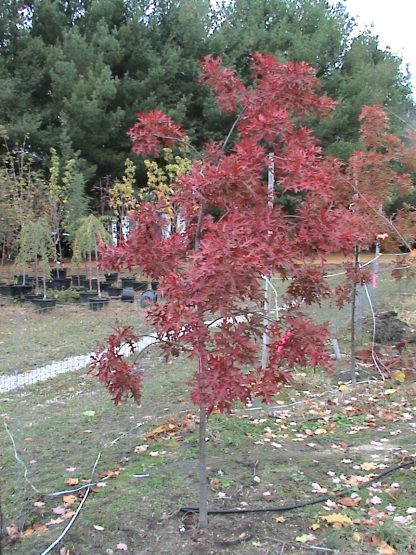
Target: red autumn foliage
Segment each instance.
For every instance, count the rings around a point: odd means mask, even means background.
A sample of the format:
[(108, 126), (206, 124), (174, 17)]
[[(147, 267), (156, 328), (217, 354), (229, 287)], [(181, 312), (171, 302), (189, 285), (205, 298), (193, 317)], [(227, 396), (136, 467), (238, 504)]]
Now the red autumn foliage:
[[(209, 144), (189, 172), (175, 182), (172, 201), (179, 207), (187, 228), (166, 238), (161, 232), (163, 205), (142, 204), (134, 215), (136, 226), (124, 244), (103, 250), (103, 263), (106, 268), (139, 267), (153, 279), (159, 280), (162, 300), (147, 312), (167, 357), (183, 353), (199, 362), (192, 384), (192, 400), (209, 412), (215, 409), (227, 412), (238, 399), (243, 403), (256, 396), (266, 401), (291, 379), (291, 371), (298, 366), (330, 368), (329, 355), (325, 348), (327, 329), (314, 323), (302, 313), (303, 303), (312, 304), (330, 295), (323, 269), (327, 256), (334, 252), (352, 253), (354, 245), (365, 245), (375, 238), (374, 220), (363, 221), (362, 210), (349, 210), (350, 190), (343, 187), (358, 182), (365, 193), (372, 192), (370, 181), (389, 166), (374, 146), (387, 141), (392, 156), (398, 155), (394, 141), (387, 135), (375, 109), (363, 114), (363, 132), (368, 148), (354, 157), (346, 169), (338, 161), (324, 157), (307, 124), (310, 119), (328, 116), (335, 103), (321, 94), (319, 84), (310, 67), (304, 62), (282, 63), (268, 54), (254, 54), (252, 58), (253, 78), (251, 86), (246, 88), (231, 69), (222, 67), (220, 60), (208, 56), (200, 63), (203, 71), (200, 82), (213, 88), (222, 112), (236, 112), (233, 142)], [(93, 363), (99, 377), (109, 388), (116, 403), (130, 393), (137, 399), (140, 393), (140, 379), (119, 354), (121, 341), (132, 340), (129, 332), (125, 330), (111, 336), (108, 348), (97, 354)], [(139, 114), (138, 121), (129, 132), (135, 153), (156, 155), (158, 149), (183, 139), (183, 131), (161, 112), (153, 111), (149, 115)], [(281, 312), (280, 320), (269, 324), (270, 355), (267, 368), (259, 366), (259, 347), (264, 329), (261, 279), (264, 274), (276, 275), (288, 281), (287, 300), (291, 305), (290, 310)], [(274, 163), (275, 185), (274, 198), (281, 192), (299, 193), (297, 213), (288, 215), (278, 203), (270, 207), (265, 173), (270, 162)], [(222, 318), (214, 332), (208, 321), (213, 318)], [(216, 208), (220, 215), (214, 220), (211, 208)]]
[(134, 124), (128, 133), (133, 143), (133, 152), (140, 155), (156, 156), (161, 148), (165, 147), (169, 148), (184, 138), (184, 133), (180, 126), (174, 123), (174, 121), (160, 110), (153, 110), (147, 113), (137, 113), (137, 123)]
[(107, 345), (91, 357), (90, 369), (99, 368), (97, 375), (100, 381), (106, 386), (110, 393), (115, 404), (117, 405), (131, 395), (136, 402), (140, 402), (141, 392), (141, 378), (140, 374), (136, 372), (134, 367), (125, 360), (125, 357), (133, 354), (136, 349), (136, 343), (139, 338), (134, 332), (131, 326), (122, 326), (117, 322), (114, 333), (107, 337)]

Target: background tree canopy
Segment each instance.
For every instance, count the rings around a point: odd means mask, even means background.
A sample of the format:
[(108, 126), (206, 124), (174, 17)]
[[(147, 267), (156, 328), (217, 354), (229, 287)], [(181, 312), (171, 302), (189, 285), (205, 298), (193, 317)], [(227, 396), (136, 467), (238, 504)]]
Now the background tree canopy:
[[(316, 130), (326, 151), (346, 158), (357, 146), (359, 139), (357, 117), (363, 104), (381, 103), (390, 111), (395, 130), (401, 132), (414, 111), (409, 78), (401, 69), (401, 60), (379, 46), (377, 37), (365, 32), (351, 40), (354, 22), (343, 6), (330, 7), (325, 0), (236, 0), (211, 7), (209, 0), (67, 0), (0, 0), (0, 123), (6, 128), (10, 146), (24, 143), (38, 166), (49, 167), (51, 146), (65, 159), (77, 157), (90, 193), (105, 179), (113, 180), (123, 174), (125, 159), (130, 153), (130, 142), (125, 132), (134, 122), (136, 113), (158, 107), (185, 126), (196, 146), (221, 135), (230, 122), (217, 111), (212, 94), (197, 86), (198, 60), (209, 52), (222, 57), (227, 65), (233, 65), (243, 77), (248, 77), (248, 55), (254, 51), (268, 51), (282, 59), (305, 60), (314, 67), (326, 93), (338, 101), (338, 106), (333, 118), (319, 125)], [(139, 184), (144, 182), (144, 169), (139, 165), (137, 176)]]

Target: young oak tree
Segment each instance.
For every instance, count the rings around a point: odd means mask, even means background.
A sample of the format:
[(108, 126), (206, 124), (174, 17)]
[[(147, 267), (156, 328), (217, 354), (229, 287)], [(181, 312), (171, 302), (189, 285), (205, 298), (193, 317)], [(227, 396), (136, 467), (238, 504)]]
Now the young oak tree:
[[(320, 87), (311, 67), (302, 62), (282, 63), (269, 54), (254, 53), (251, 58), (252, 86), (245, 86), (232, 69), (223, 67), (219, 59), (208, 56), (201, 62), (201, 83), (213, 89), (222, 112), (236, 114), (235, 122), (223, 142), (208, 144), (189, 170), (172, 183), (172, 202), (179, 207), (186, 226), (167, 237), (162, 234), (164, 203), (141, 203), (134, 216), (136, 226), (124, 244), (102, 250), (102, 265), (115, 268), (140, 266), (144, 273), (159, 281), (162, 300), (149, 309), (148, 315), (167, 358), (183, 353), (198, 363), (192, 384), (192, 399), (199, 408), (200, 433), (199, 450), (200, 461), (199, 526), (207, 527), (207, 480), (205, 462), (205, 434), (207, 417), (213, 410), (230, 411), (237, 400), (244, 404), (256, 396), (268, 403), (282, 384), (290, 380), (292, 370), (299, 366), (330, 368), (329, 354), (325, 349), (327, 330), (301, 312), (302, 303), (309, 305), (332, 293), (325, 281), (323, 265), (331, 252), (348, 252), (363, 240), (364, 228), (359, 217), (342, 204), (333, 202), (334, 185), (341, 171), (337, 162), (324, 157), (308, 126), (309, 122), (329, 115), (335, 104), (320, 93)], [(121, 355), (121, 345), (127, 342), (133, 354), (135, 337), (132, 328), (122, 328), (110, 337), (108, 346), (96, 355), (91, 364), (117, 404), (129, 396), (139, 401), (141, 393), (141, 375)], [(129, 131), (135, 154), (157, 156), (163, 147), (171, 148), (185, 140), (184, 130), (159, 110), (138, 114), (137, 122)], [(263, 369), (259, 362), (259, 348), (264, 330), (262, 275), (276, 275), (288, 283), (286, 298), (294, 307), (268, 326), (269, 355), (267, 364)], [(276, 200), (286, 192), (297, 193), (298, 201), (295, 213), (288, 215)], [(276, 182), (272, 203), (268, 191), (266, 174), (272, 158)], [(215, 334), (209, 319), (217, 318)]]

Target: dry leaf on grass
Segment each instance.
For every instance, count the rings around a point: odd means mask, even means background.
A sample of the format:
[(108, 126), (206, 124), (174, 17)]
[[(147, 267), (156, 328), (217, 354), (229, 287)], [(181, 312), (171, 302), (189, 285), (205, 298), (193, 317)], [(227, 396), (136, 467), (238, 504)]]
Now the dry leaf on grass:
[(350, 497), (343, 497), (339, 499), (338, 498), (338, 503), (343, 506), (346, 507), (354, 507), (358, 506), (361, 500), (361, 498), (359, 497), (354, 498), (354, 499)]
[(348, 526), (352, 524), (352, 522), (351, 518), (341, 513), (333, 513), (328, 515), (322, 516), (320, 516), (321, 520), (322, 520), (330, 524), (335, 528), (340, 528), (344, 526)]
[(18, 527), (14, 525), (12, 525), (6, 527), (6, 532), (9, 540), (13, 542), (18, 540), (20, 537), (20, 533)]
[(69, 486), (75, 486), (79, 484), (79, 479), (75, 478), (67, 478), (69, 479), (65, 480), (65, 484)]

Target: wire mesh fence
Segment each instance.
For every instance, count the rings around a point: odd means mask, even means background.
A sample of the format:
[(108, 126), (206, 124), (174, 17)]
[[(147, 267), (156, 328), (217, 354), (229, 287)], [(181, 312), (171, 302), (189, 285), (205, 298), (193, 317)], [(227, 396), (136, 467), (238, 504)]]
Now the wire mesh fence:
[[(82, 305), (59, 305), (52, 311), (40, 312), (27, 305), (1, 300), (2, 306), (0, 321), (1, 340), (0, 393), (0, 412), (2, 419), (0, 464), (3, 468), (1, 479), (7, 492), (3, 508), (8, 524), (13, 523), (18, 530), (33, 530), (32, 521), (36, 521), (45, 504), (52, 513), (45, 530), (46, 535), (55, 526), (49, 522), (65, 518), (63, 527), (72, 517), (70, 509), (62, 501), (62, 495), (84, 496), (88, 488), (105, 488), (111, 476), (119, 473), (124, 461), (128, 461), (135, 449), (139, 454), (146, 444), (143, 434), (167, 420), (195, 426), (188, 417), (191, 405), (186, 387), (178, 388), (177, 381), (187, 384), (191, 376), (189, 367), (180, 362), (167, 365), (157, 350), (145, 355), (141, 362), (151, 395), (145, 394), (142, 408), (138, 411), (136, 406), (130, 403), (114, 411), (111, 401), (94, 380), (86, 375), (85, 368), (97, 342), (108, 334), (116, 318), (133, 325), (138, 332), (149, 333), (137, 303), (128, 304), (115, 301), (101, 311), (95, 312)], [(374, 332), (379, 332), (380, 314), (393, 311), (402, 328), (400, 337), (411, 336), (416, 320), (414, 313), (414, 295), (416, 280), (406, 268), (400, 269), (402, 279), (398, 280), (391, 276), (392, 265), (381, 259), (374, 279), (365, 287), (359, 287), (358, 295), (357, 322), (363, 345), (372, 343)], [(319, 322), (328, 322), (331, 338), (337, 340), (342, 355), (349, 355), (351, 304), (338, 309), (332, 301), (324, 300), (320, 306), (304, 307)], [(149, 456), (144, 463), (129, 471), (129, 479), (140, 483), (152, 478), (152, 460)], [(48, 544), (41, 535), (24, 551), (25, 555), (40, 555)], [(339, 269), (328, 269), (328, 282), (334, 290), (344, 277)], [(163, 445), (154, 448), (155, 461), (165, 449)], [(278, 295), (283, 294), (283, 284), (273, 281)], [(390, 344), (399, 338), (393, 329)], [(299, 399), (294, 397), (288, 404), (297, 406)], [(185, 447), (193, 454), (195, 445), (191, 443)], [(174, 487), (176, 474), (168, 476)], [(223, 480), (221, 472), (215, 479)], [(186, 462), (182, 461), (181, 467), (186, 468)]]
[[(102, 340), (111, 331), (116, 319), (134, 326), (137, 332), (150, 333), (144, 322), (144, 313), (136, 303), (123, 303), (112, 301), (109, 307), (99, 312), (89, 311), (85, 305), (57, 304), (51, 312), (50, 308), (41, 309), (3, 299), (0, 320), (1, 351), (0, 358), (0, 393), (4, 393), (69, 372), (81, 369), (87, 365), (98, 341)], [(363, 264), (372, 272), (372, 281), (367, 285), (358, 287), (357, 292), (355, 316), (356, 340), (358, 345), (371, 341), (378, 331), (375, 322), (376, 316), (387, 311), (396, 312), (403, 324), (403, 335), (413, 327), (412, 304), (416, 280), (407, 267), (392, 265), (391, 260), (385, 264), (381, 256)], [(334, 346), (337, 342), (347, 352), (350, 340), (349, 331), (351, 320), (351, 304), (346, 304), (340, 309), (333, 300), (323, 299), (322, 303), (302, 308), (319, 323), (327, 323)], [(284, 283), (273, 279), (275, 296), (271, 313), (278, 313), (283, 303)], [(341, 284), (345, 276), (342, 270), (328, 270), (327, 278), (329, 287), (334, 290)], [(391, 276), (395, 267), (396, 277)]]

